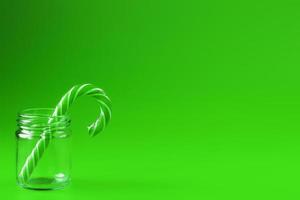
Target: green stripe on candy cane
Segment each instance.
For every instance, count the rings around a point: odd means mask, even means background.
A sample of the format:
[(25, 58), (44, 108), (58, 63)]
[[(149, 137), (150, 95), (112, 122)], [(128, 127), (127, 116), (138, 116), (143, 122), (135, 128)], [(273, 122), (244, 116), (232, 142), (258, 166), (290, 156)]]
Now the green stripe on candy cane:
[[(99, 104), (100, 108), (100, 113), (98, 117), (95, 122), (88, 126), (88, 129), (90, 136), (94, 136), (103, 130), (110, 120), (111, 118), (111, 102), (109, 98), (103, 90), (90, 84), (84, 84), (82, 85), (77, 85), (71, 88), (61, 99), (58, 104), (55, 108), (53, 113), (51, 117), (61, 116), (67, 113), (69, 108), (79, 97), (84, 96), (90, 96), (96, 99)], [(27, 158), (19, 174), (19, 178), (22, 182), (26, 183), (30, 177), (42, 156), (44, 152), (50, 143), (51, 137), (48, 136), (46, 131), (44, 131), (41, 138), (38, 141)], [(50, 118), (48, 122), (50, 124), (53, 118)]]

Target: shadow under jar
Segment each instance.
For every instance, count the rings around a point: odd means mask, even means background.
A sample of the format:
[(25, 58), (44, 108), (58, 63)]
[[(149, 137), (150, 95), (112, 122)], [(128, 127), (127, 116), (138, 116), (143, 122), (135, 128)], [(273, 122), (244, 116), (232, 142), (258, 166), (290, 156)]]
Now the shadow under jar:
[(57, 116), (52, 116), (54, 109), (40, 108), (36, 108), (34, 109), (27, 109), (20, 112), (17, 118), (17, 122), (18, 130), (16, 131), (17, 145), (16, 168), (17, 182), (19, 186), (29, 189), (44, 190), (63, 189), (70, 181), (70, 170), (71, 166), (70, 151), (70, 140), (71, 132), (69, 128), (70, 120), (67, 115)]

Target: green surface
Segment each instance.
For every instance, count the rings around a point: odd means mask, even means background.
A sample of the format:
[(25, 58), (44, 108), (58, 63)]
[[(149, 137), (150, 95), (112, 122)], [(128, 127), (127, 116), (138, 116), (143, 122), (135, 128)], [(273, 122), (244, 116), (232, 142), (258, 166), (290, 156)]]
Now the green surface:
[[(114, 1), (60, 1), (27, 1), (5, 0), (0, 2), (0, 106), (0, 189), (1, 199), (148, 199), (299, 199), (299, 166), (299, 131), (300, 96), (299, 91), (300, 5), (299, 1), (171, 1)], [(73, 84), (90, 82), (104, 89), (113, 100), (113, 116), (111, 124), (104, 133), (94, 138), (88, 138), (86, 127), (98, 114), (96, 102), (88, 98), (82, 99), (72, 108), (73, 152), (72, 186), (63, 191), (39, 192), (19, 189), (15, 184), (15, 120), (17, 111), (30, 107), (54, 107), (60, 98)]]

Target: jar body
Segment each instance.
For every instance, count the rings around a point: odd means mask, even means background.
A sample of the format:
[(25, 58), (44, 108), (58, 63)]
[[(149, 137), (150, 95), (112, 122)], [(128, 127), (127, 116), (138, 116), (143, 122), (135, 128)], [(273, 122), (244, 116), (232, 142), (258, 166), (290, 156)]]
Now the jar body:
[(18, 131), (17, 136), (17, 181), (20, 186), (25, 188), (32, 189), (59, 189), (65, 187), (70, 181), (70, 170), (71, 166), (70, 151), (70, 136), (51, 138), (50, 144), (48, 146), (45, 150), (42, 156), (37, 160), (34, 168), (29, 178), (24, 181), (19, 175), (27, 160), (32, 151), (36, 145), (42, 138), (40, 137), (24, 137), (23, 133)]
[(17, 130), (16, 135), (17, 144), (16, 167), (17, 184), (23, 188), (41, 190), (46, 190), (61, 189), (68, 185), (70, 181), (71, 158), (70, 155), (70, 140), (71, 136), (69, 128), (59, 121), (58, 125), (53, 126), (48, 125), (49, 120), (43, 119), (47, 123), (37, 123), (36, 119), (30, 125), (22, 126)]

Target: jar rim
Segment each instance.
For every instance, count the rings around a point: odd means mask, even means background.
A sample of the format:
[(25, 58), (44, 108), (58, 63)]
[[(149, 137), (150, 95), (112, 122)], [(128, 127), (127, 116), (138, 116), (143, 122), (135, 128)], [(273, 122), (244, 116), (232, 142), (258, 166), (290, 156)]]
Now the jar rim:
[(66, 114), (55, 116), (52, 115), (54, 111), (54, 109), (52, 108), (27, 108), (18, 112), (18, 117), (25, 118), (34, 118), (34, 117), (43, 119), (44, 118), (51, 119), (55, 118), (56, 119), (61, 119), (63, 118), (67, 120), (69, 119), (69, 115), (67, 114)]

